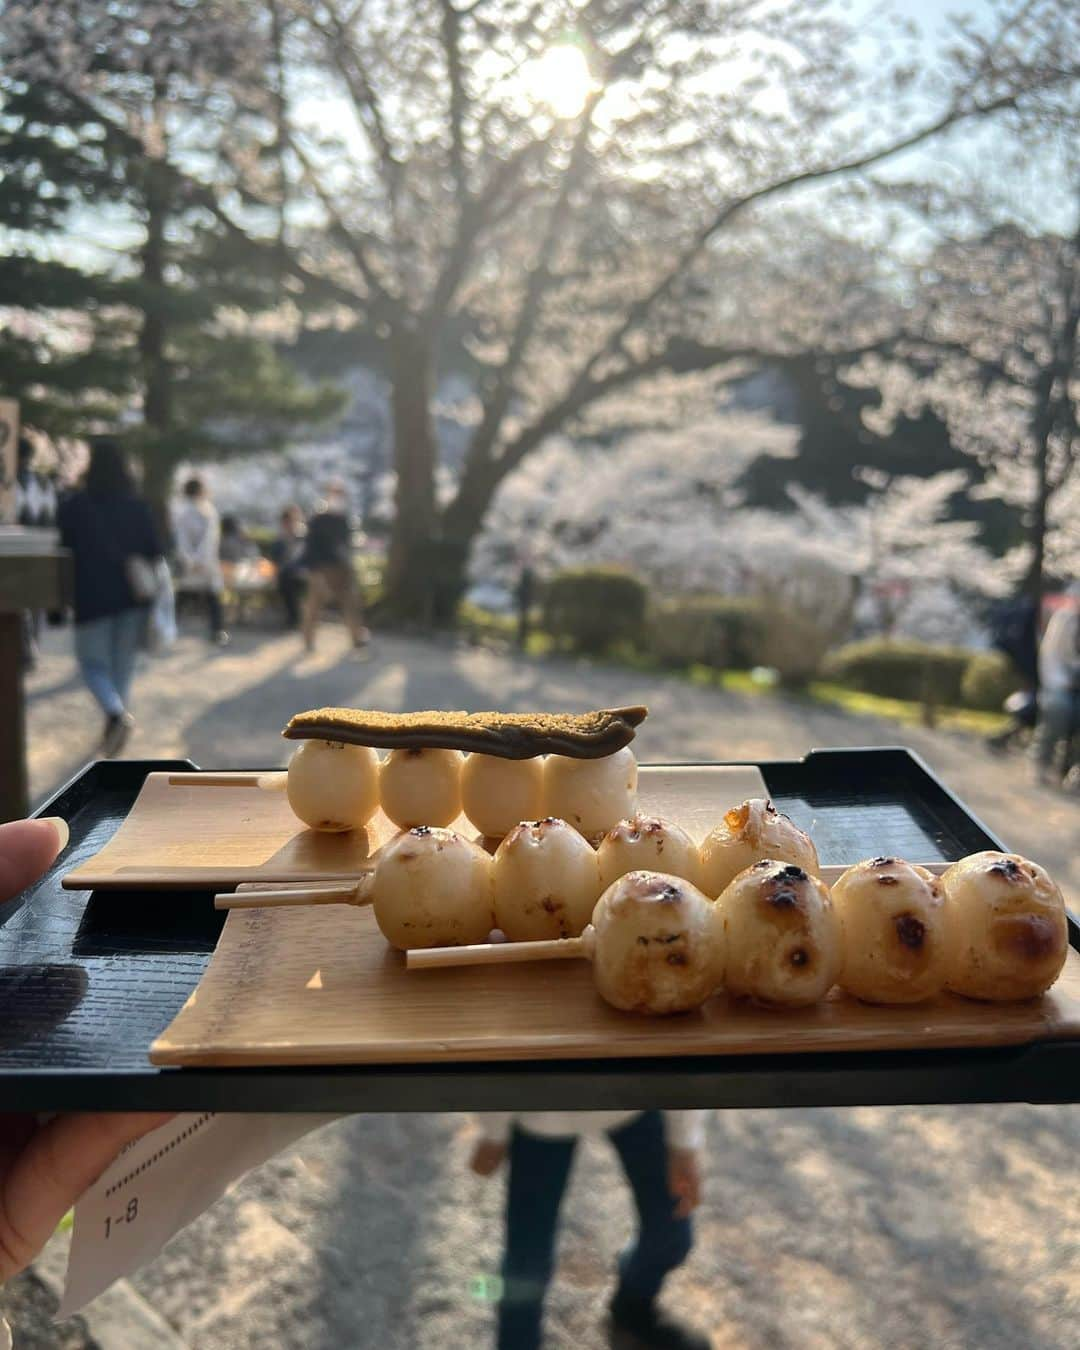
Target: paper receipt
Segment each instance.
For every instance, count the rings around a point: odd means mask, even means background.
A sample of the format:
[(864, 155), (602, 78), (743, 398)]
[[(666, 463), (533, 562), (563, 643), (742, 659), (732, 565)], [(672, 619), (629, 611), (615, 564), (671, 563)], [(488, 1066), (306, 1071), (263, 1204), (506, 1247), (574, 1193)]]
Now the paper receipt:
[(72, 1316), (115, 1281), (151, 1261), (171, 1238), (213, 1204), (233, 1181), (312, 1130), (339, 1118), (335, 1115), (190, 1113), (178, 1116), (126, 1148), (77, 1203), (64, 1295), (57, 1318)]

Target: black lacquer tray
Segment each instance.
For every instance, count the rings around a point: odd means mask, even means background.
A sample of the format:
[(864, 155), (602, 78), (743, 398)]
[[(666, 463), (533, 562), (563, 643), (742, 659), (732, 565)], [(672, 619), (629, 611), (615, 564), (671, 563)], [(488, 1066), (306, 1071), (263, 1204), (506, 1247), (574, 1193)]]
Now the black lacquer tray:
[[(800, 1106), (979, 1101), (1063, 1102), (1080, 1100), (1080, 1040), (1054, 1040), (1011, 1048), (613, 1060), (592, 1060), (317, 1068), (158, 1068), (149, 1063), (146, 1051), (196, 986), (209, 960), (224, 918), (206, 892), (171, 893), (165, 906), (142, 894), (64, 891), (60, 877), (99, 850), (124, 818), (148, 772), (194, 769), (187, 761), (94, 763), (42, 807), (39, 814), (63, 816), (71, 824), (71, 845), (48, 875), (0, 914), (0, 1104), (4, 1110), (147, 1109), (250, 1111), (418, 1111)], [(980, 849), (1004, 846), (908, 750), (814, 750), (804, 760), (765, 762), (759, 766), (774, 800), (799, 823), (812, 826), (822, 863), (846, 863), (872, 852), (943, 862)], [(1070, 920), (1070, 941), (1080, 950), (1080, 926)]]

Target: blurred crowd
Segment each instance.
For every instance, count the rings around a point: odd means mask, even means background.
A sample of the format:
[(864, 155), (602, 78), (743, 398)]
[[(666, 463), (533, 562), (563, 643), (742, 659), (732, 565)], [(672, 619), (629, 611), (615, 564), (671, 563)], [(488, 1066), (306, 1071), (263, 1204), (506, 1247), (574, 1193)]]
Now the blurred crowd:
[[(102, 437), (92, 445), (88, 465), (79, 482), (66, 490), (57, 472), (36, 468), (34, 447), (27, 439), (20, 440), (16, 489), (17, 523), (28, 527), (54, 529), (74, 559), (73, 613), (47, 616), (53, 624), (73, 618), (76, 655), (83, 679), (106, 717), (99, 751), (107, 756), (120, 753), (135, 724), (128, 705), (138, 650), (167, 646), (176, 635), (176, 614), (187, 609), (203, 611), (211, 644), (228, 644), (227, 613), (240, 620), (252, 608), (302, 635), (305, 650), (313, 651), (320, 622), (329, 605), (337, 607), (355, 648), (364, 648), (369, 640), (353, 558), (355, 542), (345, 486), (339, 479), (327, 483), (317, 507), (306, 517), (296, 504), (283, 508), (274, 537), (256, 540), (235, 514), (219, 515), (204, 479), (190, 475), (166, 511), (155, 512), (142, 493), (134, 468), (119, 443)], [(28, 669), (35, 663), (43, 615), (28, 611), (24, 624), (24, 659)]]

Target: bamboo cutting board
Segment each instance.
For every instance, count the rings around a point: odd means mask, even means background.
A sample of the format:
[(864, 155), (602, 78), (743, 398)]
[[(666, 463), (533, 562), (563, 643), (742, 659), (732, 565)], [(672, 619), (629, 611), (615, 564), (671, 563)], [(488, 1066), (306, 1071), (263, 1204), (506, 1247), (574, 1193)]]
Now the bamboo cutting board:
[(406, 972), (403, 955), (385, 944), (370, 910), (328, 905), (312, 909), (231, 911), (204, 978), (173, 1022), (152, 1046), (150, 1060), (159, 1065), (313, 1065), (704, 1055), (1016, 1045), (1042, 1039), (1080, 1036), (1080, 955), (1073, 949), (1059, 983), (1038, 1001), (1016, 1004), (980, 1004), (949, 996), (918, 1007), (878, 1009), (835, 992), (816, 1008), (786, 1012), (767, 1011), (717, 995), (698, 1011), (668, 1018), (635, 1016), (614, 1011), (595, 993), (589, 963), (572, 961)]
[[(355, 876), (359, 866), (398, 831), (379, 810), (366, 829), (336, 835), (309, 830), (293, 815), (284, 792), (258, 788), (255, 774), (218, 775), (202, 784), (197, 773), (149, 773), (129, 814), (104, 849), (63, 878), (67, 889), (226, 889), (243, 882), (283, 883), (339, 880)], [(640, 808), (677, 822), (699, 842), (718, 821), (726, 809), (748, 798), (768, 795), (757, 766), (642, 766), (639, 777)], [(471, 838), (475, 830), (463, 816), (453, 826)]]

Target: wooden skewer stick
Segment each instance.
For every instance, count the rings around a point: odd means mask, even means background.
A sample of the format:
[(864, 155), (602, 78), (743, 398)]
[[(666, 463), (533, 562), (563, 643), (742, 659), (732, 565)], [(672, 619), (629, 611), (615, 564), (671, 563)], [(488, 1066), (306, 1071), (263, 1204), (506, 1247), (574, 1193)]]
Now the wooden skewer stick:
[(256, 787), (268, 791), (284, 791), (287, 785), (287, 770), (266, 772), (228, 771), (185, 772), (170, 774), (168, 780), (169, 786), (226, 787)]
[(410, 949), (406, 954), (406, 969), (413, 970), (548, 960), (589, 959), (585, 941), (582, 937), (521, 942), (493, 943), (424, 949)]
[(356, 881), (312, 886), (295, 886), (278, 889), (253, 890), (242, 893), (221, 893), (214, 896), (215, 908), (220, 910), (306, 906), (326, 904), (344, 904), (360, 906), (370, 904), (373, 898), (369, 878), (374, 867)]
[(169, 786), (228, 787), (244, 787), (261, 786), (261, 780), (271, 776), (260, 772), (234, 771), (203, 771), (198, 772), (182, 772), (170, 774), (168, 780)]

